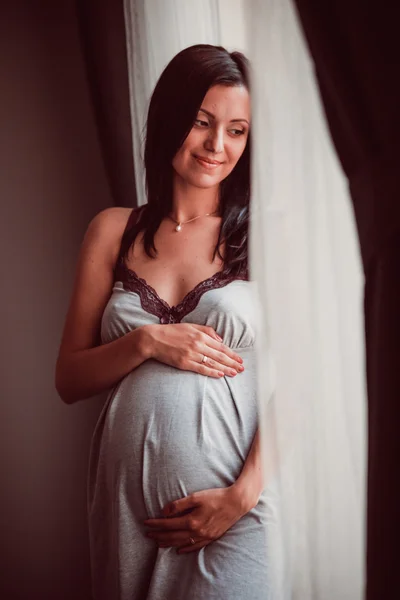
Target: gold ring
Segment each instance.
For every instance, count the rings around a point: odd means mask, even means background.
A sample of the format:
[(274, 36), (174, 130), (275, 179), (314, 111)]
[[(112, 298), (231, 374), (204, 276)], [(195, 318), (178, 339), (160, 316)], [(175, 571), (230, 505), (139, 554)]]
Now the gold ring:
[(191, 537), (190, 536), (189, 540), (192, 545), (196, 544), (195, 543), (195, 540)]

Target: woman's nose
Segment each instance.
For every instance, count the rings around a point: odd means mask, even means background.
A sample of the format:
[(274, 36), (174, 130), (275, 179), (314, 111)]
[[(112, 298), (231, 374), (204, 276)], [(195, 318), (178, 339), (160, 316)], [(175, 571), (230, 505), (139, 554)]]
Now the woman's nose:
[(205, 142), (205, 148), (209, 151), (216, 153), (221, 153), (224, 148), (224, 134), (223, 130), (216, 129), (214, 130), (210, 130), (210, 133)]

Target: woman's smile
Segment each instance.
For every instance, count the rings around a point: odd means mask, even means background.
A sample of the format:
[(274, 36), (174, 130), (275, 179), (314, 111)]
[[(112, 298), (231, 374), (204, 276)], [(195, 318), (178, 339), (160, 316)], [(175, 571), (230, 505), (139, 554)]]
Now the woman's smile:
[(213, 170), (217, 168), (223, 164), (222, 162), (211, 159), (197, 155), (193, 155), (197, 162), (204, 168)]

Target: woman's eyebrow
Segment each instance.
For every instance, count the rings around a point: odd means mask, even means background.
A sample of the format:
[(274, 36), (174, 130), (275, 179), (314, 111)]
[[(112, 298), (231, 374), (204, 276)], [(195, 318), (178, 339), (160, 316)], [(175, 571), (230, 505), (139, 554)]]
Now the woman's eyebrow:
[[(215, 115), (212, 113), (203, 108), (200, 108), (199, 111), (204, 113), (215, 120)], [(247, 119), (241, 118), (239, 119), (233, 119), (230, 121), (231, 123), (238, 122), (243, 122), (247, 123), (248, 126), (249, 124), (249, 123)]]

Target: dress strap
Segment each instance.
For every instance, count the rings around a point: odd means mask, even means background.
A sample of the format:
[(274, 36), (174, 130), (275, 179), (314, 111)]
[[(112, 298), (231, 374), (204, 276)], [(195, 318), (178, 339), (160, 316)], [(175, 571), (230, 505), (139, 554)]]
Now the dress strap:
[(143, 207), (141, 206), (142, 207), (137, 207), (133, 208), (131, 212), (127, 221), (123, 236), (124, 237), (125, 235), (138, 221)]
[(144, 206), (133, 208), (129, 216), (121, 239), (121, 243), (119, 252), (118, 257), (116, 263), (116, 267), (119, 265), (126, 250), (126, 245), (127, 237), (132, 229), (138, 222), (142, 213)]

